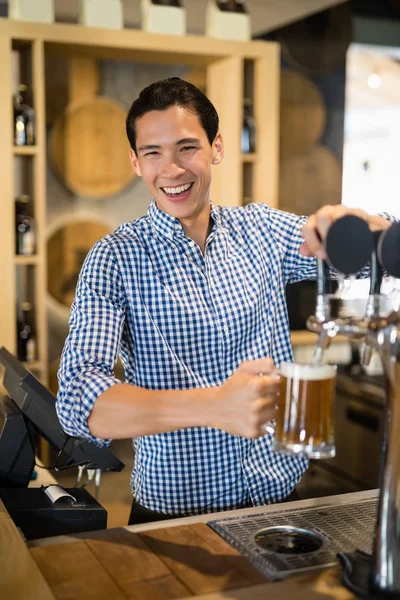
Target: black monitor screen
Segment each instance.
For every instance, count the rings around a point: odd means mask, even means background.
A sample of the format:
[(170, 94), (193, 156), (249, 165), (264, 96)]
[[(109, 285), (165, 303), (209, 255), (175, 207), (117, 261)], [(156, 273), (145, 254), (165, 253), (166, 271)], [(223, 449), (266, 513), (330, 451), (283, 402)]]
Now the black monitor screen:
[(111, 452), (106, 448), (102, 448), (87, 439), (67, 435), (62, 428), (55, 409), (55, 397), (14, 357), (3, 346), (0, 350), (0, 363), (5, 368), (3, 384), (10, 397), (29, 423), (31, 423), (38, 432), (56, 450), (63, 453), (72, 460), (74, 464), (85, 465), (89, 468), (107, 471), (121, 471), (125, 465)]

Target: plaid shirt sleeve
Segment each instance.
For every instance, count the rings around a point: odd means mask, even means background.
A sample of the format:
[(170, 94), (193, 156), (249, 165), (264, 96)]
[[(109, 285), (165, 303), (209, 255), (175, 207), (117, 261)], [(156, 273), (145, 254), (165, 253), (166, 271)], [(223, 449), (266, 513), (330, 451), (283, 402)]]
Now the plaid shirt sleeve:
[(65, 342), (58, 374), (59, 388), (56, 404), (57, 414), (64, 430), (70, 435), (88, 438), (100, 446), (107, 446), (112, 441), (95, 437), (90, 434), (87, 422), (97, 397), (111, 386), (121, 382), (113, 376), (117, 356), (124, 323), (125, 309), (119, 270), (109, 245), (105, 238), (95, 244), (87, 256), (79, 277), (74, 301), (71, 308), (69, 324), (69, 334)]
[[(270, 208), (265, 205), (262, 205), (266, 211), (265, 216), (268, 229), (274, 237), (281, 250), (283, 258), (283, 274), (285, 283), (294, 283), (303, 280), (317, 279), (316, 261), (314, 257), (306, 257), (300, 254), (299, 250), (304, 240), (302, 233), (302, 227), (306, 222), (308, 217), (293, 214)], [(357, 279), (367, 278), (370, 274), (370, 267), (367, 265), (357, 273)], [(386, 212), (382, 212), (377, 215), (386, 219), (391, 223), (397, 222), (396, 218)], [(336, 278), (339, 274), (333, 269), (331, 269), (331, 277)]]
[(294, 214), (271, 208), (265, 205), (260, 205), (264, 208), (262, 211), (268, 233), (273, 237), (280, 250), (282, 258), (282, 268), (284, 284), (291, 283), (306, 279), (316, 279), (316, 262), (314, 257), (306, 257), (300, 254), (299, 250), (304, 240), (302, 236), (302, 226), (307, 220), (307, 216), (299, 216)]

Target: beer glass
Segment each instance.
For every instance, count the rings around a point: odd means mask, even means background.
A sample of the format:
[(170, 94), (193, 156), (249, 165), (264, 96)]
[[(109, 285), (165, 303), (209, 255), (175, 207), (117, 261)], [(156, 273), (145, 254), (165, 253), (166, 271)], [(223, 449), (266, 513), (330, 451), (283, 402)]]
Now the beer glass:
[(335, 456), (333, 407), (336, 379), (336, 365), (314, 365), (295, 363), (283, 363), (279, 370), (280, 377), (278, 413), (275, 430), (275, 449), (286, 454), (306, 455), (310, 458), (326, 458)]

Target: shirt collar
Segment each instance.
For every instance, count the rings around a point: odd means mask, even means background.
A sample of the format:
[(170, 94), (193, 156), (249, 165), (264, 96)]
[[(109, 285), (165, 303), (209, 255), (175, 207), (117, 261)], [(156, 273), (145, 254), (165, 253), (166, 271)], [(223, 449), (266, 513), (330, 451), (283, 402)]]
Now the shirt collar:
[[(152, 225), (158, 234), (169, 239), (173, 238), (175, 234), (184, 234), (183, 228), (178, 219), (161, 210), (157, 205), (155, 199), (153, 199), (149, 206), (147, 214), (148, 214), (150, 221)], [(219, 228), (221, 224), (221, 216), (218, 208), (210, 201), (210, 215), (215, 224), (216, 228)]]

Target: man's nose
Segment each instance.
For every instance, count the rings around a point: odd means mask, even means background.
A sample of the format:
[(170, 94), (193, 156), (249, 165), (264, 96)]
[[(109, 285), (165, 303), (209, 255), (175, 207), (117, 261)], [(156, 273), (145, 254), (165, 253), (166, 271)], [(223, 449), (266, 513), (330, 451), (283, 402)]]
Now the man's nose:
[(169, 159), (164, 162), (163, 167), (163, 176), (171, 178), (176, 178), (182, 175), (185, 171), (185, 169), (180, 165), (176, 159)]

